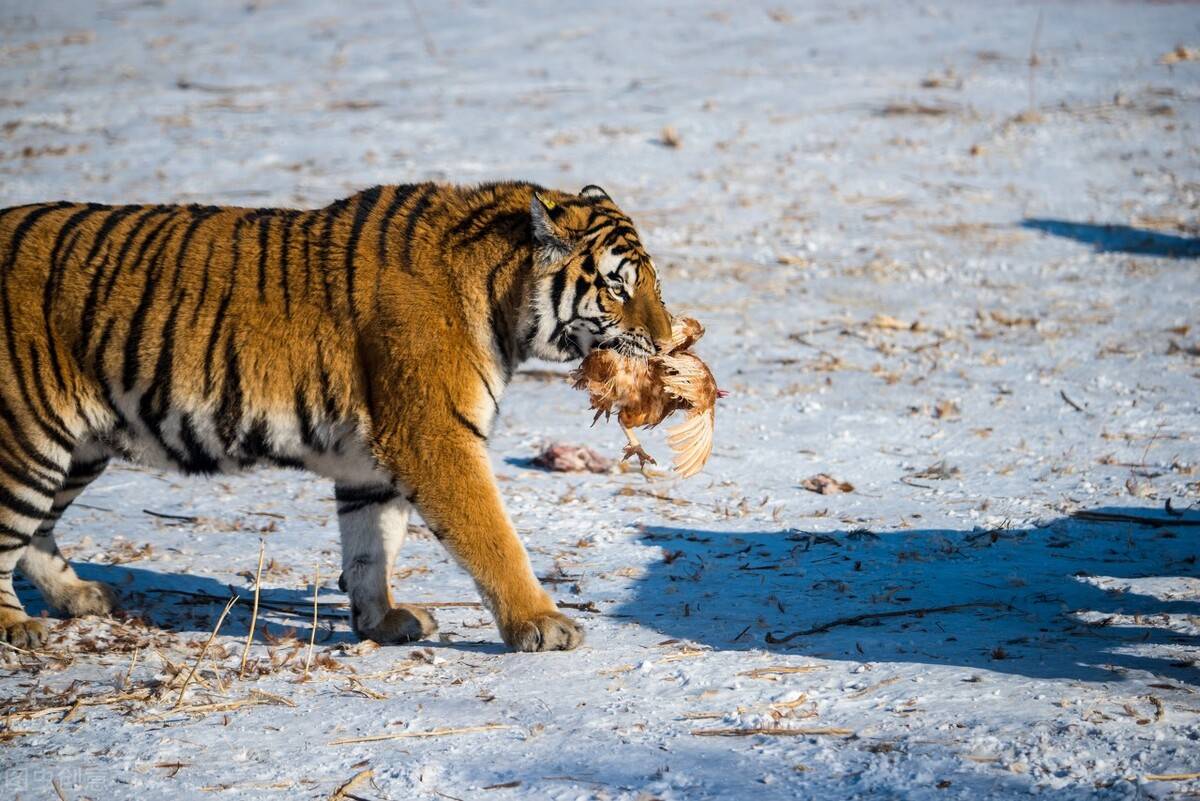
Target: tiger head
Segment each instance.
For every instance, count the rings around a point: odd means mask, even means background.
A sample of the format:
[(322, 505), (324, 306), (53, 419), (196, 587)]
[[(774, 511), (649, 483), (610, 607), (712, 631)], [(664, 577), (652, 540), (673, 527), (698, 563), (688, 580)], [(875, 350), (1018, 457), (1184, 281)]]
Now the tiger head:
[(531, 301), (532, 319), (527, 334), (532, 355), (557, 362), (585, 357), (594, 348), (611, 348), (626, 355), (649, 357), (671, 336), (671, 318), (662, 301), (658, 276), (652, 261), (643, 248), (633, 224), (601, 187), (587, 185), (578, 195), (535, 189), (530, 203), (534, 244), (534, 278)]

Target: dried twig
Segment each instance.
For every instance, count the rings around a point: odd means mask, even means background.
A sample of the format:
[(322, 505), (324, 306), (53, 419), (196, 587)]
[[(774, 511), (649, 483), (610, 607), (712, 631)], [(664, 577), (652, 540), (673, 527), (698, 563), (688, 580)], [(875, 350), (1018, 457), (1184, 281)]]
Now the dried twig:
[(72, 721), (80, 712), (83, 706), (80, 700), (77, 699), (67, 712), (63, 716), (59, 721), (60, 724)]
[(180, 515), (159, 512), (149, 509), (142, 509), (143, 512), (154, 517), (165, 519), (194, 523), (198, 522), (200, 518), (196, 516)]
[(1155, 527), (1175, 527), (1200, 526), (1200, 520), (1161, 519), (1120, 513), (1114, 513), (1082, 510), (1074, 513), (1070, 516), (1075, 519), (1097, 522), (1133, 523)]
[[(195, 599), (197, 603), (204, 602), (223, 602), (226, 598), (209, 593), (157, 588), (153, 588), (143, 591), (149, 594), (166, 594)], [(300, 611), (300, 605), (285, 601), (263, 601), (259, 603), (260, 608), (292, 616), (309, 616), (308, 611)], [(482, 603), (478, 601), (430, 601), (415, 603), (411, 605), (429, 609), (444, 608), (482, 608)], [(321, 613), (321, 618), (336, 620), (349, 620), (349, 614), (337, 614), (325, 611)], [(347, 603), (342, 601), (319, 604), (323, 609), (347, 607)], [(239, 601), (247, 600), (247, 596), (237, 595)]]
[(1074, 401), (1066, 394), (1064, 390), (1060, 390), (1060, 396), (1064, 402), (1065, 402), (1072, 408), (1078, 412), (1082, 413), (1086, 412), (1084, 408)]
[(447, 727), (424, 731), (408, 731), (382, 734), (351, 738), (342, 738), (331, 741), (329, 745), (340, 745), (410, 738), (426, 738), (500, 730), (512, 728), (510, 725), (493, 723), (476, 726), (453, 728)]
[(768, 633), (765, 638), (769, 644), (784, 644), (798, 637), (822, 633), (837, 627), (859, 625), (866, 621), (905, 616), (922, 616), (926, 614), (957, 611), (970, 608), (1005, 608), (1004, 604), (993, 602), (973, 602), (943, 606), (870, 613), (841, 618), (807, 629), (797, 631), (781, 637)]
[(21, 736), (30, 736), (44, 733), (40, 731), (24, 730), (14, 730), (12, 728), (0, 730), (0, 743), (3, 743)]
[[(153, 588), (145, 590), (146, 593), (155, 594), (167, 594), (196, 599), (196, 603), (207, 603), (225, 601), (223, 597), (201, 592), (194, 592), (178, 590)], [(287, 615), (308, 617), (310, 613), (306, 610), (300, 610), (299, 605), (284, 601), (269, 602), (263, 601), (259, 604), (260, 608)], [(340, 620), (347, 620), (350, 615), (328, 612), (323, 612), (322, 617), (327, 619)], [(324, 608), (346, 606), (344, 602), (321, 604)], [(236, 595), (239, 601), (247, 600), (246, 596)]]
[(556, 601), (557, 608), (564, 608), (593, 613), (598, 613), (601, 611), (596, 605), (594, 601), (580, 602), (582, 603), (562, 601)]
[(695, 736), (710, 736), (733, 737), (760, 735), (783, 736), (850, 736), (854, 734), (853, 730), (845, 728), (831, 727), (811, 727), (797, 728), (775, 727), (753, 727), (751, 728), (721, 728), (692, 730), (691, 734)]
[(933, 486), (913, 481), (907, 476), (902, 476), (897, 480), (901, 483), (918, 488), (933, 490)]
[(136, 645), (128, 668), (123, 678), (121, 686), (122, 691), (127, 690), (131, 676), (138, 659), (140, 651), (140, 645)]
[(711, 652), (706, 649), (685, 649), (674, 653), (666, 655), (655, 661), (662, 663), (668, 663), (702, 656)]
[(865, 696), (881, 688), (898, 682), (902, 680), (903, 676), (895, 676), (882, 680), (876, 684), (868, 686), (850, 694), (847, 698), (852, 699), (857, 699)]
[(754, 678), (773, 678), (779, 675), (811, 672), (824, 669), (825, 665), (813, 664), (808, 665), (794, 666), (782, 666), (759, 668), (739, 673), (738, 675)]
[(71, 705), (58, 705), (14, 710), (8, 713), (13, 718), (24, 720), (30, 720), (59, 712), (69, 712), (76, 707), (99, 706), (109, 705), (126, 701), (147, 701), (150, 697), (150, 691), (144, 688), (130, 692), (124, 692), (107, 696), (92, 696), (79, 698)]
[(297, 705), (291, 700), (275, 695), (256, 691), (251, 696), (235, 700), (185, 706), (177, 706), (166, 712), (152, 713), (136, 720), (137, 722), (156, 721), (176, 714), (205, 715), (220, 712), (225, 712), (252, 706), (275, 705), (294, 707)]
[(347, 691), (349, 691), (375, 700), (384, 700), (389, 699), (387, 695), (370, 688), (354, 677), (349, 677)]
[(1200, 779), (1200, 772), (1192, 772), (1194, 773), (1170, 774), (1145, 774), (1142, 778), (1147, 781), (1188, 781), (1196, 779)]
[(260, 599), (261, 577), (265, 553), (265, 539), (260, 539), (260, 550), (256, 572), (252, 614), (248, 633), (241, 660), (238, 677), (243, 679), (248, 658), (254, 635)]
[(209, 647), (217, 635), (222, 624), (229, 611), (237, 601), (239, 597), (235, 596), (230, 598), (217, 620), (213, 630), (201, 650), (180, 689), (179, 695), (173, 708), (177, 709), (182, 705), (187, 688), (194, 677)]

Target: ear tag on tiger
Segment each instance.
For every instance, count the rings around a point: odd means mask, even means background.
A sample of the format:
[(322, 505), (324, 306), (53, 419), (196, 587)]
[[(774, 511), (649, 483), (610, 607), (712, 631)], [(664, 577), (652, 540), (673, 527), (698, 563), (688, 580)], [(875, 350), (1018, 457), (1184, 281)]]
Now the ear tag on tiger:
[(543, 196), (542, 194), (535, 192), (535, 196), (547, 211), (552, 211), (557, 208), (557, 202)]

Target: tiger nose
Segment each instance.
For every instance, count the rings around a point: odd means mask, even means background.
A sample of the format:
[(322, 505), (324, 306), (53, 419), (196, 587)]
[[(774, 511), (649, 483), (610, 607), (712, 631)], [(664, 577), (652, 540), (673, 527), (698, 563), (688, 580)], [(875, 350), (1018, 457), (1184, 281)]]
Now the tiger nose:
[(664, 308), (660, 307), (651, 313), (649, 324), (651, 339), (658, 345), (660, 350), (663, 345), (670, 342), (672, 334), (670, 317)]

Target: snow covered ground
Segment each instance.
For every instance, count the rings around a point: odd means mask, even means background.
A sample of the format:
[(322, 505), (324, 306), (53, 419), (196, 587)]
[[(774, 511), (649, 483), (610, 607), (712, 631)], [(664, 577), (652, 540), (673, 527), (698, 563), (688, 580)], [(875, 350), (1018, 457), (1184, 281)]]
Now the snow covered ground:
[[(703, 319), (710, 332), (700, 348), (731, 395), (720, 406), (717, 453), (693, 481), (540, 472), (528, 461), (546, 441), (580, 442), (616, 455), (619, 431), (587, 427), (586, 399), (563, 384), (560, 365), (530, 364), (509, 390), (492, 443), (496, 471), (539, 574), (587, 626), (589, 640), (577, 653), (507, 654), (465, 576), (418, 527), (402, 555), (398, 597), (438, 605), (441, 641), (377, 649), (356, 644), (344, 620), (331, 486), (304, 475), (274, 471), (207, 483), (117, 466), (83, 496), (59, 529), (82, 574), (120, 587), (128, 618), (63, 622), (48, 650), (0, 665), (0, 715), (0, 764), (3, 798), (323, 798), (366, 769), (348, 797), (391, 799), (1187, 798), (1200, 796), (1200, 505), (1200, 61), (1187, 58), (1200, 42), (1200, 7), (1191, 3), (922, 3), (386, 2), (7, 2), (0, 9), (0, 204), (52, 199), (318, 205), (373, 183), (518, 177), (572, 189), (599, 182), (633, 215), (662, 270), (667, 303)], [(164, 684), (193, 663), (230, 594), (251, 595), (260, 538), (267, 544), (262, 613), (246, 679), (237, 678), (250, 603), (235, 606), (179, 708)], [(314, 663), (304, 680), (314, 572), (319, 566), (321, 610)], [(800, 486), (818, 472), (852, 484), (853, 492), (821, 496)], [(27, 605), (44, 609), (28, 584), (19, 586)]]

